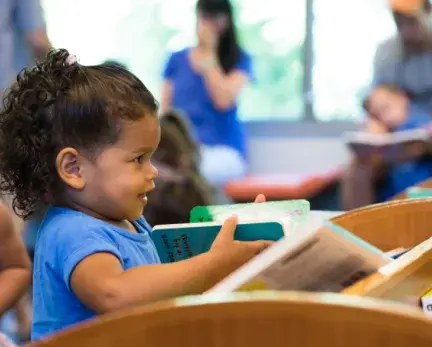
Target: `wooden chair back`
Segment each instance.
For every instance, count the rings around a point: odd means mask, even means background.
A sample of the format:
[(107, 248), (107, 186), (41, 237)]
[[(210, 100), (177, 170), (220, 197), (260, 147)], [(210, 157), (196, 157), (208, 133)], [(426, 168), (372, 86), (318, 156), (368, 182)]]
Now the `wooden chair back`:
[(389, 251), (401, 247), (410, 248), (419, 244), (432, 236), (432, 199), (425, 198), (421, 199), (399, 200), (359, 208), (335, 217), (331, 219), (332, 222), (339, 225), (384, 251)]
[(409, 346), (424, 347), (432, 345), (432, 322), (419, 310), (403, 305), (387, 302), (338, 294), (317, 294), (273, 292), (237, 293), (225, 295), (205, 295), (172, 300), (105, 316), (32, 345), (34, 347), (93, 347), (97, 346), (112, 347), (170, 347), (174, 346), (201, 347), (230, 347), (239, 346), (258, 347), (267, 346), (278, 347), (295, 346), (312, 347), (321, 346), (342, 347)]

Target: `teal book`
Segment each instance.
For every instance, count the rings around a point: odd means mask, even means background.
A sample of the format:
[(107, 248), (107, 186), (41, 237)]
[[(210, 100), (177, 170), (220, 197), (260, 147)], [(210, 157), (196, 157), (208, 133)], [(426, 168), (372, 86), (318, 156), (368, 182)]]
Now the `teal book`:
[(310, 210), (310, 203), (306, 200), (289, 200), (285, 201), (275, 201), (260, 203), (246, 203), (208, 206), (197, 206), (192, 209), (190, 215), (190, 223), (203, 222), (222, 222), (232, 215), (237, 215), (240, 222), (247, 221), (289, 219), (292, 227), (295, 227), (308, 219)]
[[(162, 263), (170, 263), (184, 260), (209, 251), (217, 235), (222, 227), (222, 223), (208, 222), (210, 223), (201, 223), (162, 225), (153, 227), (152, 238)], [(244, 223), (239, 223), (236, 229), (234, 239), (240, 241), (251, 241), (262, 240), (277, 241), (285, 236), (285, 229), (287, 226), (281, 221), (273, 221), (254, 222)]]
[(432, 198), (432, 189), (423, 188), (417, 187), (412, 187), (407, 190), (407, 198), (411, 199), (426, 198)]

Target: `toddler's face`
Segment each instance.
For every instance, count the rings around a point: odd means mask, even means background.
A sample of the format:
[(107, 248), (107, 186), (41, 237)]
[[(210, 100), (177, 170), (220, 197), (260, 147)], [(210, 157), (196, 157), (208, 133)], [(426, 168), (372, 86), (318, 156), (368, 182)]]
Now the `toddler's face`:
[(371, 94), (369, 101), (369, 113), (374, 117), (385, 125), (390, 129), (394, 129), (403, 124), (406, 119), (408, 110), (408, 99), (405, 95), (392, 92), (383, 88), (378, 88)]
[(147, 202), (146, 194), (154, 188), (154, 180), (158, 173), (156, 169), (151, 162), (151, 157), (158, 146), (160, 138), (160, 129), (158, 120), (156, 116), (148, 115), (136, 121), (123, 123), (119, 139), (116, 143), (104, 150), (96, 160), (95, 166), (87, 162), (86, 172), (88, 207), (99, 215), (111, 220), (135, 220), (140, 217)]

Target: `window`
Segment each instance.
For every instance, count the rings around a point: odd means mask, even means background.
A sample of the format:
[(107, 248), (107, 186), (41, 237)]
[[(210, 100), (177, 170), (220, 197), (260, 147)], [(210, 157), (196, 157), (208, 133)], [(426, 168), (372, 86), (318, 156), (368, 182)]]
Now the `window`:
[(298, 120), (304, 115), (302, 90), (304, 65), (303, 67), (303, 45), (305, 34), (305, 0), (286, 1), (276, 0), (257, 1), (253, 0), (237, 0), (237, 19), (242, 42), (254, 58), (254, 68), (256, 76), (256, 80), (242, 96), (240, 112), (244, 119), (252, 120), (256, 119), (263, 120), (287, 119)]
[[(292, 1), (268, 0), (232, 0), (235, 7), (240, 39), (244, 47), (254, 58), (255, 81), (242, 94), (240, 105), (240, 117), (245, 120), (301, 120), (309, 110), (305, 108), (304, 83), (311, 83), (313, 108), (317, 121), (348, 120), (359, 113), (358, 103), (361, 90), (369, 81), (371, 74), (371, 63), (377, 43), (395, 31), (383, 3), (375, 0), (354, 1), (334, 0), (300, 0)], [(116, 1), (94, 0), (76, 0), (72, 3), (65, 0), (43, 0), (50, 38), (55, 47), (65, 47), (78, 56), (82, 64), (96, 64), (108, 59), (116, 59), (124, 63), (145, 82), (155, 95), (159, 96), (162, 69), (169, 52), (194, 44), (195, 17), (194, 12), (195, 0), (128, 0)], [(310, 33), (314, 64), (305, 63), (304, 55), (307, 22), (313, 19)], [(307, 1), (313, 2), (313, 16), (307, 17)], [(310, 82), (303, 78), (311, 75)]]
[(345, 120), (352, 119), (360, 115), (360, 102), (363, 92), (371, 81), (374, 55), (376, 49), (380, 42), (391, 36), (395, 29), (391, 18), (386, 7), (386, 2), (374, 0), (351, 1), (341, 0), (314, 0), (313, 11), (313, 40), (314, 62), (312, 80), (313, 80), (314, 108), (316, 119), (320, 121)]

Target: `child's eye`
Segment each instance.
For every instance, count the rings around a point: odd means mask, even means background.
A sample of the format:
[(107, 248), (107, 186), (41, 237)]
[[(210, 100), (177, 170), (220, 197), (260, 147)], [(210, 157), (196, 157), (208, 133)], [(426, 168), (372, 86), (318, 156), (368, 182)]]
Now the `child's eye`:
[(144, 159), (144, 155), (140, 155), (140, 156), (134, 159), (134, 162), (138, 164), (142, 164)]
[(146, 153), (148, 154), (143, 154), (135, 158), (134, 161), (136, 163), (142, 165), (146, 160), (150, 160), (150, 159), (152, 155), (152, 153)]

